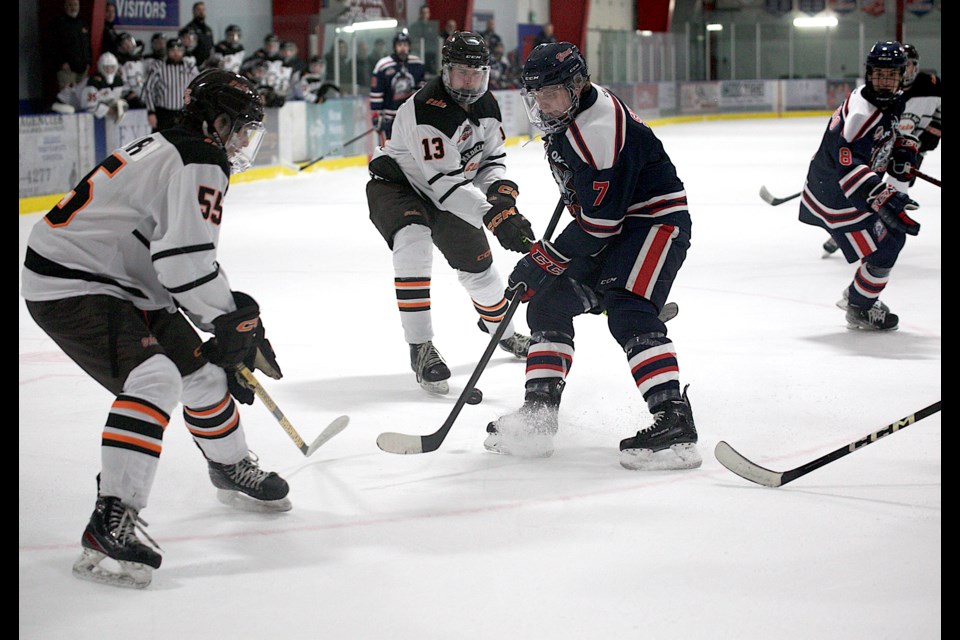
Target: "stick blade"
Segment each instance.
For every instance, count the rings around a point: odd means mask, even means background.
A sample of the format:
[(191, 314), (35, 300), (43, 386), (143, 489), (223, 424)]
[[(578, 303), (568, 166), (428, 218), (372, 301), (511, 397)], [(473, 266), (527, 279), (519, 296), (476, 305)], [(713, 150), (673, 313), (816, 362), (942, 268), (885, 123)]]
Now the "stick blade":
[(679, 308), (677, 303), (673, 302), (667, 302), (662, 308), (658, 316), (661, 322), (665, 323), (674, 318), (678, 315)]
[(773, 205), (776, 199), (768, 190), (765, 185), (760, 188), (759, 194), (762, 199), (769, 204)]
[(769, 487), (780, 487), (783, 483), (783, 473), (770, 470), (753, 463), (724, 441), (719, 441), (715, 448), (714, 454), (717, 460), (730, 471), (743, 478), (758, 484)]
[(304, 455), (309, 457), (320, 447), (336, 435), (343, 431), (349, 423), (349, 416), (343, 415), (337, 418), (327, 426), (315, 440), (304, 450)]
[(378, 447), (384, 452), (403, 455), (419, 454), (424, 452), (422, 437), (394, 432), (384, 432), (378, 436), (376, 442)]

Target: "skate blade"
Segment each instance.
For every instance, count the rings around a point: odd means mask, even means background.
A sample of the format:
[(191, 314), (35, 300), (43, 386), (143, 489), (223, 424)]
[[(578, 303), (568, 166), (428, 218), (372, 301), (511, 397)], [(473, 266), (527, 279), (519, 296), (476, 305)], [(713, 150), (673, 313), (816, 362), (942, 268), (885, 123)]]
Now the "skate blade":
[(241, 492), (231, 490), (217, 489), (217, 498), (223, 504), (244, 511), (258, 513), (269, 513), (286, 512), (292, 510), (292, 505), (289, 499), (285, 497), (281, 499), (269, 501), (256, 499)]
[(655, 452), (649, 449), (628, 449), (621, 451), (620, 463), (622, 467), (631, 470), (680, 470), (696, 468), (701, 466), (702, 460), (695, 443), (675, 444), (668, 448)]
[[(79, 579), (124, 588), (143, 589), (150, 585), (152, 578), (152, 568), (144, 564), (127, 561), (117, 561), (110, 558), (101, 552), (85, 548), (80, 557), (74, 564), (72, 571), (74, 576)], [(100, 563), (104, 563), (117, 567), (113, 569)]]
[(440, 395), (445, 395), (449, 394), (449, 385), (447, 381), (443, 380), (444, 381), (432, 382), (423, 381), (419, 383), (422, 388), (429, 393)]
[(887, 328), (879, 328), (871, 325), (848, 322), (847, 329), (868, 332), (886, 332), (898, 330), (899, 325)]

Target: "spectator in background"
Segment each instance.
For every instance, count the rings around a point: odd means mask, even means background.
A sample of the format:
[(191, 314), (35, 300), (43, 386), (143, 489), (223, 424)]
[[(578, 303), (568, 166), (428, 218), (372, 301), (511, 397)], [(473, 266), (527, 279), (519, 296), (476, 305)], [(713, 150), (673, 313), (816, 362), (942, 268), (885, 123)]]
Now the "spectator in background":
[(90, 31), (80, 18), (80, 0), (65, 0), (63, 13), (52, 20), (49, 43), (56, 71), (59, 90), (72, 86), (80, 85), (86, 80), (89, 68), (92, 62), (92, 49)]
[(506, 57), (503, 42), (499, 40), (491, 49), (489, 86), (491, 90), (516, 89), (518, 86), (514, 71)]
[(436, 25), (430, 20), (430, 7), (423, 3), (419, 10), (418, 20), (409, 25), (407, 31), (411, 41), (411, 52), (423, 59), (427, 74), (432, 75), (437, 74), (437, 53), (439, 49), (439, 39)]
[(185, 50), (184, 59), (188, 64), (191, 63), (199, 68), (200, 63), (197, 59), (196, 53), (198, 40), (196, 31), (192, 27), (186, 26), (179, 30), (178, 35), (183, 44)]
[(242, 31), (240, 27), (232, 24), (225, 29), (225, 38), (216, 44), (214, 50), (216, 53), (220, 54), (223, 60), (223, 68), (227, 70), (239, 73), (244, 57), (244, 47), (242, 43)]
[(495, 32), (495, 18), (491, 16), (487, 21), (486, 30), (480, 33), (486, 42), (492, 53), (496, 45), (502, 43), (502, 38)]
[(548, 23), (543, 25), (541, 33), (534, 42), (534, 47), (538, 46), (542, 44), (556, 43), (557, 41), (554, 35), (554, 29), (552, 23)]
[(323, 57), (316, 55), (309, 60), (306, 72), (301, 77), (295, 88), (294, 97), (299, 100), (317, 104), (321, 104), (329, 98), (338, 96), (340, 92), (338, 87), (327, 80), (326, 73), (326, 63)]
[(178, 116), (183, 108), (183, 94), (188, 85), (198, 74), (196, 66), (190, 62), (185, 61), (185, 48), (180, 38), (170, 38), (166, 45), (166, 57), (164, 62), (151, 67), (146, 78), (142, 98), (148, 111), (148, 120), (153, 132), (163, 131), (175, 125)]
[[(351, 87), (354, 81), (351, 60), (349, 56), (349, 50), (347, 42), (343, 39), (337, 38), (335, 41), (335, 49), (332, 46), (325, 56), (325, 60), (328, 74), (332, 74), (332, 79), (334, 83), (341, 87)], [(334, 71), (339, 69), (338, 76)], [(336, 57), (333, 53), (336, 50)]]
[(192, 9), (193, 19), (184, 26), (193, 30), (196, 35), (196, 42), (195, 47), (192, 52), (188, 49), (187, 55), (193, 55), (199, 68), (203, 64), (212, 53), (214, 45), (214, 38), (213, 31), (206, 22), (205, 2), (194, 2)]
[(286, 96), (278, 92), (270, 77), (269, 63), (264, 59), (257, 57), (252, 57), (242, 64), (241, 70), (241, 74), (252, 82), (255, 86), (258, 93), (262, 96), (265, 107), (280, 107), (284, 105), (286, 100)]
[(262, 60), (265, 64), (265, 77), (263, 81), (272, 88), (275, 93), (281, 93), (285, 98), (286, 92), (286, 88), (281, 92), (280, 88), (282, 84), (283, 66), (283, 58), (280, 52), (281, 44), (279, 37), (272, 33), (268, 33), (264, 38), (262, 47), (254, 52), (251, 57), (246, 59), (243, 64), (243, 67), (253, 60)]
[(441, 39), (445, 40), (454, 34), (458, 31), (457, 26), (456, 20), (450, 19), (446, 21), (443, 29), (440, 31), (439, 35)]
[(356, 46), (356, 67), (357, 81), (359, 86), (364, 89), (370, 87), (370, 79), (374, 66), (369, 65), (369, 52), (367, 44), (364, 40), (358, 40)]
[(293, 89), (305, 69), (305, 64), (298, 54), (299, 50), (297, 44), (292, 41), (284, 41), (281, 45), (281, 56), (283, 60), (283, 69), (287, 84), (286, 83), (287, 94), (292, 95)]
[(101, 47), (101, 53), (106, 52), (117, 54), (119, 42), (118, 41), (119, 33), (116, 29), (115, 22), (117, 13), (117, 9), (114, 2), (107, 2), (105, 6), (104, 15), (104, 23)]
[(167, 37), (161, 32), (157, 32), (152, 35), (150, 42), (151, 49), (149, 53), (144, 53), (144, 66), (145, 74), (156, 64), (162, 63), (166, 58), (166, 45)]
[(141, 53), (142, 43), (138, 43), (134, 37), (128, 32), (120, 32), (118, 36), (118, 49), (116, 56), (120, 69), (120, 75), (123, 81), (123, 92), (122, 97), (130, 108), (136, 109), (145, 108), (141, 98), (146, 75), (145, 66)]

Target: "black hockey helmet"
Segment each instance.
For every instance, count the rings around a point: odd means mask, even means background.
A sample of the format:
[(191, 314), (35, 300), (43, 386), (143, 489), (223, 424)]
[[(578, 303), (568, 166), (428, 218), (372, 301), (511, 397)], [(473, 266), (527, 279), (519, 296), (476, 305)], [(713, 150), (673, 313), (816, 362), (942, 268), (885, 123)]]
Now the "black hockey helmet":
[[(885, 107), (892, 104), (902, 87), (907, 61), (907, 55), (902, 45), (896, 41), (878, 41), (872, 47), (866, 56), (865, 71), (865, 81), (864, 96), (871, 102), (880, 107)], [(891, 78), (880, 87), (875, 85), (882, 71), (888, 69), (896, 71), (896, 79)]]
[(442, 81), (449, 94), (460, 104), (472, 104), (487, 92), (489, 80), (489, 48), (481, 35), (471, 32), (462, 32), (458, 31), (447, 37), (443, 44), (441, 53), (442, 65)]
[(914, 45), (906, 43), (902, 45), (907, 57), (907, 64), (904, 74), (903, 85), (905, 88), (911, 86), (915, 80), (919, 71), (919, 64), (920, 56), (918, 51)]
[(245, 77), (223, 69), (208, 69), (197, 75), (184, 92), (183, 122), (195, 126), (219, 143), (225, 150), (230, 161), (233, 173), (240, 173), (250, 167), (259, 148), (263, 133), (263, 100), (253, 83)]
[(581, 93), (590, 81), (587, 65), (578, 48), (570, 42), (540, 44), (532, 51), (525, 62), (521, 73), (522, 95), (530, 122), (548, 134), (564, 130), (578, 113)]

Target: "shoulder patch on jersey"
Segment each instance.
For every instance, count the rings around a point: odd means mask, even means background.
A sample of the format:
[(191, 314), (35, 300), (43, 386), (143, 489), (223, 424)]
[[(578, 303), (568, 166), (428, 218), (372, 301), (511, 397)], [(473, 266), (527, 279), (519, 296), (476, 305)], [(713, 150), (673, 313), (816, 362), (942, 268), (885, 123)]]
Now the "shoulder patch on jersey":
[(564, 133), (572, 147), (584, 162), (595, 170), (604, 170), (612, 167), (620, 157), (626, 139), (627, 115), (626, 110), (616, 97), (601, 87), (596, 87), (599, 94), (594, 103), (579, 114)]
[(434, 78), (413, 96), (416, 123), (433, 126), (449, 138), (453, 137), (459, 127), (468, 116), (449, 96), (443, 87), (440, 78)]
[(866, 136), (874, 126), (882, 120), (883, 114), (878, 108), (861, 95), (862, 86), (852, 92), (842, 107), (844, 111), (844, 120), (842, 136), (849, 143)]
[(194, 132), (181, 127), (173, 127), (162, 132), (163, 136), (177, 149), (184, 164), (210, 164), (219, 165), (229, 179), (230, 167), (226, 154), (222, 148)]

